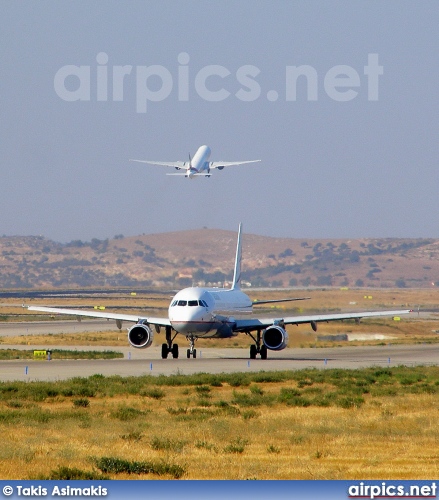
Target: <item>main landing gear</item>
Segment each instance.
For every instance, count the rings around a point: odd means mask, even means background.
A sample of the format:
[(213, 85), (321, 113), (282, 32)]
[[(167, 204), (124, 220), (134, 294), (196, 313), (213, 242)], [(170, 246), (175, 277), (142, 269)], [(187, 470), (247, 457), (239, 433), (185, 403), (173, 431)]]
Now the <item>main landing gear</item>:
[[(161, 347), (161, 355), (162, 359), (167, 359), (169, 354), (171, 353), (173, 358), (176, 359), (179, 357), (179, 348), (178, 344), (174, 344), (173, 341), (178, 333), (172, 336), (172, 329), (170, 326), (166, 326), (166, 343), (163, 343)], [(196, 337), (190, 335), (186, 337), (189, 342), (190, 346), (187, 350), (187, 356), (188, 360), (190, 357), (197, 358), (197, 353), (195, 347), (195, 343)]]
[(261, 354), (260, 355), (263, 360), (267, 359), (267, 348), (263, 343), (261, 346), (261, 332), (262, 331), (258, 330), (256, 335), (256, 339), (251, 332), (245, 332), (254, 340), (255, 344), (251, 345), (250, 348), (250, 359), (256, 359), (257, 354)]
[(162, 359), (166, 359), (167, 358), (169, 353), (172, 353), (172, 358), (177, 359), (179, 355), (179, 348), (178, 344), (173, 344), (173, 340), (174, 340), (177, 334), (177, 332), (172, 338), (172, 330), (170, 326), (166, 326), (166, 343), (163, 343), (162, 346), (161, 351), (161, 355)]
[(192, 356), (195, 360), (196, 356), (195, 342), (196, 338), (192, 335), (186, 337), (190, 344), (189, 350), (188, 348), (187, 351), (187, 357), (188, 359)]

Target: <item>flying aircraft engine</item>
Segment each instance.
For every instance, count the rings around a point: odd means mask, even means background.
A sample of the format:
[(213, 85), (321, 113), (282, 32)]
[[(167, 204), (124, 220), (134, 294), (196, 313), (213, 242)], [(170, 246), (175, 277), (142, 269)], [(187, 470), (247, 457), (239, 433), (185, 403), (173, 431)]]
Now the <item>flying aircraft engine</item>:
[(151, 346), (153, 340), (154, 334), (152, 330), (148, 324), (141, 323), (137, 323), (132, 327), (128, 330), (128, 340), (131, 345), (135, 348), (147, 348)]

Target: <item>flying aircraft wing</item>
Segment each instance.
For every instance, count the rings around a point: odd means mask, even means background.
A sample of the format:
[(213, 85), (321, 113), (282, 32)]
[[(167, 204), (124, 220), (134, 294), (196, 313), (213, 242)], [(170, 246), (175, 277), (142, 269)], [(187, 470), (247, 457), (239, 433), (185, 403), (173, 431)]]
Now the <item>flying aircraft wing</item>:
[(40, 306), (29, 306), (26, 308), (30, 311), (39, 311), (49, 313), (61, 314), (82, 317), (103, 318), (101, 319), (115, 320), (120, 322), (125, 321), (136, 323), (140, 321), (144, 321), (148, 323), (160, 326), (171, 326), (170, 322), (168, 318), (164, 318), (144, 317), (135, 315), (131, 315), (115, 313), (111, 313), (95, 311), (90, 311), (73, 309), (55, 308)]
[(209, 163), (209, 168), (212, 169), (217, 169), (215, 168), (221, 169), (225, 167), (245, 164), (259, 162), (262, 160), (251, 160), (251, 161), (231, 162), (222, 162), (218, 161), (212, 162)]
[(386, 316), (392, 316), (394, 317), (410, 313), (412, 310), (396, 310), (392, 311), (361, 312), (349, 313), (322, 314), (303, 316), (295, 316), (282, 318), (248, 319), (236, 320), (235, 326), (234, 330), (240, 332), (249, 332), (251, 331), (265, 328), (277, 323), (283, 323), (284, 325), (291, 324), (297, 325), (306, 323), (310, 323), (313, 329), (317, 329), (316, 323), (321, 322), (338, 321), (342, 320), (353, 319), (359, 320), (363, 318)]
[(128, 160), (131, 161), (149, 164), (154, 165), (170, 167), (179, 168), (186, 168), (186, 164), (187, 162), (180, 161), (174, 162), (161, 162), (149, 161), (141, 160), (132, 159)]

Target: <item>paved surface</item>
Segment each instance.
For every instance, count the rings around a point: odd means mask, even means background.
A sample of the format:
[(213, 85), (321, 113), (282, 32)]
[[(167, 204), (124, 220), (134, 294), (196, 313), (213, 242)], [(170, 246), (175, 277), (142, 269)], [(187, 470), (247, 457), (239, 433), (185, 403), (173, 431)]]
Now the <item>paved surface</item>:
[[(87, 377), (94, 374), (127, 376), (152, 375), (190, 374), (202, 372), (213, 373), (251, 371), (266, 371), (293, 370), (307, 368), (347, 368), (352, 369), (369, 366), (424, 365), (439, 365), (439, 345), (434, 344), (369, 346), (362, 347), (354, 346), (331, 348), (286, 349), (279, 352), (269, 351), (267, 360), (249, 360), (249, 349), (211, 348), (197, 349), (197, 359), (186, 359), (187, 344), (184, 339), (180, 339), (180, 358), (161, 360), (160, 347), (152, 347), (148, 349), (135, 349), (127, 345), (122, 347), (96, 346), (49, 346), (54, 349), (101, 350), (115, 350), (124, 354), (124, 359), (108, 360), (22, 360), (0, 361), (0, 381), (17, 380), (59, 380), (74, 377)], [(57, 321), (47, 321), (16, 323), (0, 323), (0, 336), (9, 336), (51, 333), (77, 333), (87, 331), (117, 331), (114, 321), (98, 320), (69, 321), (65, 320)], [(3, 345), (4, 349), (10, 348), (23, 349), (47, 349), (46, 345), (37, 346)], [(124, 326), (121, 335), (127, 334)]]
[[(330, 368), (347, 368), (352, 369), (369, 366), (424, 365), (437, 365), (439, 360), (439, 345), (422, 345), (357, 347), (302, 349), (286, 349), (280, 352), (269, 352), (267, 360), (248, 360), (248, 349), (209, 349), (197, 350), (198, 358), (160, 359), (160, 347), (154, 347), (143, 350), (134, 350), (129, 347), (113, 348), (124, 353), (125, 359), (109, 360), (22, 360), (0, 361), (0, 381), (21, 380), (25, 381), (44, 380), (60, 380), (75, 377), (87, 377), (94, 374), (130, 376), (151, 375), (191, 374), (200, 372), (217, 373), (293, 370), (307, 368), (325, 369)], [(76, 348), (87, 350), (92, 349), (88, 346)], [(101, 351), (109, 348), (102, 346)], [(185, 354), (185, 350), (181, 349), (181, 354)], [(25, 349), (30, 347), (18, 346)]]
[[(23, 335), (35, 335), (46, 334), (73, 333), (88, 332), (107, 331), (112, 330), (117, 332), (116, 321), (95, 319), (83, 319), (82, 321), (62, 320), (43, 321), (23, 322), (8, 322), (0, 323), (0, 337), (16, 336)], [(133, 324), (127, 322), (126, 325)], [(123, 325), (123, 331), (126, 331)]]

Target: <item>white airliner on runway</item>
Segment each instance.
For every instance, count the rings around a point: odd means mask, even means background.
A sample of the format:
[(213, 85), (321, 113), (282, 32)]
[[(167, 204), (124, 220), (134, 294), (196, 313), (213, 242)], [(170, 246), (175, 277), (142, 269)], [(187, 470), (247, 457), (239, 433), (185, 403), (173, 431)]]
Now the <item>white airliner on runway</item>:
[(227, 338), (243, 333), (249, 335), (255, 343), (250, 346), (250, 358), (255, 359), (258, 353), (262, 359), (267, 359), (267, 350), (283, 350), (288, 344), (288, 335), (284, 325), (310, 323), (313, 330), (317, 331), (317, 323), (348, 319), (359, 320), (364, 317), (389, 316), (398, 316), (409, 313), (411, 310), (403, 310), (326, 314), (270, 318), (251, 318), (252, 305), (299, 300), (308, 298), (291, 298), (253, 302), (240, 288), (241, 266), (241, 223), (239, 227), (233, 282), (230, 289), (191, 287), (179, 291), (172, 299), (168, 311), (168, 318), (160, 318), (114, 313), (34, 306), (29, 306), (28, 310), (70, 315), (100, 318), (114, 319), (120, 330), (124, 321), (136, 323), (128, 331), (128, 341), (135, 348), (146, 348), (152, 345), (154, 331), (159, 334), (161, 327), (165, 327), (166, 343), (162, 344), (161, 358), (167, 358), (170, 352), (174, 358), (178, 358), (179, 352), (178, 344), (172, 343), (178, 334), (184, 334), (190, 345), (186, 356), (196, 358), (195, 340), (199, 338)]
[(169, 167), (173, 167), (178, 170), (184, 170), (184, 172), (178, 173), (169, 173), (166, 175), (174, 175), (192, 178), (201, 176), (206, 177), (210, 177), (211, 173), (211, 170), (216, 169), (221, 170), (225, 167), (239, 165), (249, 163), (259, 162), (261, 160), (256, 160), (236, 162), (209, 161), (211, 150), (207, 145), (201, 145), (192, 159), (189, 153), (189, 161), (183, 162), (184, 161), (170, 162), (161, 162), (141, 160), (129, 160), (131, 161)]

